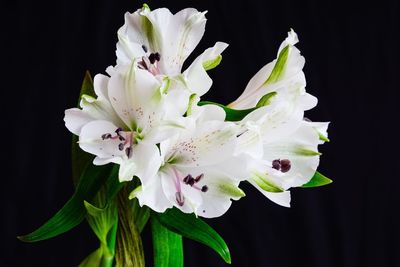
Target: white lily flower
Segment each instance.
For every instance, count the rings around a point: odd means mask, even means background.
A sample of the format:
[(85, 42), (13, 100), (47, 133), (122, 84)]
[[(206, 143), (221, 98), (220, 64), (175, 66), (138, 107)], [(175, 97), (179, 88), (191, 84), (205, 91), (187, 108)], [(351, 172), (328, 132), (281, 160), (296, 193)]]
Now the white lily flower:
[[(174, 206), (186, 213), (193, 213), (203, 217), (217, 217), (225, 213), (231, 205), (231, 199), (236, 200), (244, 196), (244, 192), (238, 188), (240, 172), (244, 167), (240, 161), (233, 156), (236, 142), (237, 127), (234, 123), (224, 122), (224, 112), (221, 108), (214, 106), (204, 106), (193, 115), (194, 120), (192, 125), (178, 135), (160, 143), (160, 147), (162, 164), (157, 174), (143, 182), (140, 188), (134, 191), (131, 197), (137, 197), (141, 205), (146, 205), (158, 212), (162, 212)], [(215, 118), (222, 118), (221, 121)]]
[[(278, 204), (288, 207), (290, 206), (290, 193), (288, 189), (301, 186), (309, 181), (313, 176), (316, 171), (319, 164), (319, 158), (318, 145), (322, 143), (321, 138), (321, 134), (325, 134), (320, 132), (322, 128), (327, 129), (328, 123), (318, 123), (302, 121), (299, 127), (289, 135), (275, 135), (281, 130), (263, 132), (263, 125), (258, 125), (254, 122), (253, 127), (258, 130), (249, 130), (240, 136), (238, 141), (239, 143), (240, 152), (246, 152), (246, 146), (250, 148), (247, 154), (249, 176), (248, 181), (267, 197)], [(257, 153), (251, 153), (257, 145), (262, 147), (262, 150)], [(287, 125), (283, 124), (282, 128), (284, 129)], [(279, 125), (276, 125), (279, 129)]]
[(118, 30), (117, 57), (117, 65), (128, 64), (134, 60), (138, 60), (140, 68), (147, 70), (155, 76), (168, 77), (173, 80), (180, 82), (193, 93), (195, 93), (200, 96), (206, 93), (212, 85), (212, 81), (206, 71), (218, 65), (221, 59), (221, 53), (228, 45), (225, 43), (217, 42), (214, 47), (208, 49), (204, 52), (182, 73), (182, 67), (184, 62), (200, 41), (204, 33), (206, 21), (205, 12), (199, 12), (195, 9), (189, 8), (183, 10), (173, 15), (167, 8), (161, 8), (151, 11), (146, 4), (143, 8), (133, 13), (125, 13), (125, 24)]
[(298, 103), (304, 111), (313, 108), (317, 103), (317, 99), (305, 91), (306, 82), (304, 74), (302, 70), (304, 66), (305, 60), (303, 56), (301, 56), (300, 51), (294, 46), (298, 41), (297, 34), (292, 30), (288, 33), (288, 37), (282, 42), (278, 51), (277, 59), (267, 64), (250, 80), (241, 96), (229, 105), (231, 108), (240, 109), (254, 108), (262, 97), (269, 93), (280, 93), (291, 94), (292, 96), (294, 92), (298, 99)]
[(153, 175), (158, 169), (161, 163), (157, 144), (173, 135), (183, 127), (183, 115), (186, 111), (189, 97), (188, 92), (178, 90), (168, 91), (167, 84), (160, 83), (154, 76), (147, 71), (138, 69), (134, 62), (130, 65), (120, 66), (114, 69), (111, 78), (100, 74), (94, 77), (94, 87), (97, 99), (87, 96), (83, 96), (81, 104), (82, 110), (75, 108), (66, 110), (64, 119), (67, 127), (70, 131), (79, 136), (79, 145), (84, 151), (96, 155), (94, 164), (101, 165), (112, 162), (120, 165), (119, 176), (120, 181), (127, 181), (132, 179), (135, 174), (140, 178)]

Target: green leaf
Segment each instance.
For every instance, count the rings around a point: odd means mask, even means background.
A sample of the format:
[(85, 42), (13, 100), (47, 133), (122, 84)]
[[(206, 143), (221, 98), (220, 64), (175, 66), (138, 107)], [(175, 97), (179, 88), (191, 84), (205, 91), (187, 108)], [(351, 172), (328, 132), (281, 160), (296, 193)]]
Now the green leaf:
[(257, 105), (256, 103), (256, 108), (257, 108), (269, 105), (271, 102), (273, 97), (277, 95), (277, 92), (271, 92), (266, 94), (258, 101)]
[(35, 242), (51, 238), (66, 232), (78, 225), (85, 217), (87, 213), (84, 203), (84, 200), (91, 200), (99, 190), (101, 186), (108, 177), (117, 175), (116, 168), (110, 168), (110, 166), (95, 166), (91, 164), (88, 164), (76, 189), (76, 191), (69, 201), (48, 221), (46, 223), (30, 234), (18, 237), (21, 241), (28, 242)]
[(219, 65), (222, 59), (222, 55), (216, 55), (218, 56), (213, 59), (208, 60), (203, 62), (203, 68), (207, 71), (213, 69)]
[(219, 234), (212, 228), (202, 220), (198, 218), (193, 214), (186, 214), (175, 208), (167, 210), (164, 214), (154, 213), (153, 215), (160, 223), (162, 225), (171, 231), (190, 239), (197, 241), (208, 246), (218, 253), (222, 257), (226, 263), (231, 263), (231, 258), (229, 250), (225, 242)]
[(232, 109), (228, 107), (221, 104), (216, 103), (208, 101), (201, 101), (197, 104), (200, 106), (207, 105), (215, 105), (219, 106), (225, 110), (226, 116), (225, 120), (228, 121), (238, 121), (242, 120), (245, 116), (256, 109), (256, 108), (247, 109), (243, 110), (238, 110)]
[(306, 188), (307, 188), (323, 186), (329, 184), (333, 182), (332, 180), (323, 175), (317, 171), (316, 171), (314, 175), (309, 182), (308, 182), (301, 187)]
[(183, 267), (184, 262), (183, 259), (183, 251), (182, 236), (170, 231), (159, 222), (156, 218), (152, 217), (151, 222), (154, 256), (154, 267)]
[[(77, 185), (82, 174), (88, 162), (90, 162), (95, 158), (92, 155), (81, 150), (78, 144), (78, 136), (74, 135), (73, 134), (72, 138), (71, 157), (72, 155), (72, 173), (73, 181), (75, 186)], [(82, 84), (78, 100), (77, 106), (79, 107), (81, 99), (83, 95), (88, 95), (94, 97), (96, 97), (94, 90), (93, 81), (89, 72), (90, 71), (86, 71)]]
[(278, 58), (272, 71), (271, 72), (270, 76), (268, 78), (264, 83), (262, 86), (264, 86), (268, 84), (274, 83), (280, 80), (280, 79), (283, 74), (286, 67), (286, 63), (289, 55), (289, 45), (287, 45), (281, 50), (278, 56)]
[(79, 265), (78, 267), (86, 267), (101, 266), (102, 259), (103, 255), (102, 250), (103, 249), (99, 248), (97, 249), (86, 257)]

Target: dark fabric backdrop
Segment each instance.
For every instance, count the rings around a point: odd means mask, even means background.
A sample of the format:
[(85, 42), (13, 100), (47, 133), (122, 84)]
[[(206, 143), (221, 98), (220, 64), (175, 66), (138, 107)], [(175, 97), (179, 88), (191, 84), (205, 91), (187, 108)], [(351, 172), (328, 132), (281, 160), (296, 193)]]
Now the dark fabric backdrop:
[[(316, 189), (293, 189), (292, 208), (288, 209), (275, 205), (250, 186), (244, 186), (248, 196), (234, 204), (225, 216), (207, 221), (225, 238), (231, 250), (233, 266), (270, 267), (305, 266), (311, 267), (400, 266), (399, 221), (397, 216), (399, 200), (398, 150), (399, 64), (399, 1), (365, 1), (360, 5), (335, 1), (147, 1), (152, 9), (166, 6), (174, 12), (189, 6), (209, 11), (205, 36), (191, 58), (219, 40), (231, 44), (223, 54), (222, 64), (211, 72), (214, 83), (212, 90), (206, 95), (206, 99), (227, 103), (238, 96), (250, 78), (265, 64), (275, 58), (277, 49), (291, 27), (298, 33), (300, 40), (298, 45), (306, 59), (307, 90), (319, 98), (319, 105), (306, 116), (316, 121), (332, 121), (329, 132), (331, 142), (321, 147), (323, 154), (319, 170), (334, 180), (334, 184)], [(70, 164), (70, 134), (64, 126), (63, 117), (64, 110), (75, 105), (80, 85), (86, 68), (93, 73), (103, 73), (106, 67), (115, 63), (116, 30), (123, 24), (123, 13), (141, 8), (142, 2), (101, 0), (93, 1), (60, 0), (56, 1), (1, 1), (1, 44), (2, 74), (1, 93), (2, 156), (0, 201), (1, 217), (0, 266), (75, 266), (88, 254), (97, 247), (97, 242), (86, 223), (67, 233), (54, 239), (34, 244), (21, 243), (15, 237), (33, 230), (58, 210), (73, 192)], [(185, 239), (185, 266), (227, 266), (212, 250)], [(150, 267), (152, 251), (148, 228), (143, 238)]]

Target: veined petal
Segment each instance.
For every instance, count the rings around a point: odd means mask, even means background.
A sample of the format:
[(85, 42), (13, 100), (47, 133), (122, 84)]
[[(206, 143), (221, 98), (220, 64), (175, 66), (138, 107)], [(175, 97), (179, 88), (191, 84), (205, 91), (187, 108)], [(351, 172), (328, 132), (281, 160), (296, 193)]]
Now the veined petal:
[(212, 84), (212, 80), (208, 75), (204, 67), (204, 63), (207, 63), (207, 61), (214, 60), (217, 56), (221, 54), (224, 49), (228, 46), (226, 43), (218, 42), (213, 47), (206, 50), (201, 55), (197, 57), (191, 65), (185, 70), (183, 74), (183, 78), (186, 86), (191, 92), (196, 94), (200, 96), (204, 95), (210, 88)]
[(115, 74), (110, 78), (108, 92), (113, 108), (115, 109), (119, 116), (131, 130), (135, 130), (138, 125), (139, 121), (143, 120), (147, 122), (148, 111), (153, 113), (152, 107), (153, 109), (159, 100), (159, 93), (160, 84), (156, 78), (150, 73), (148, 71), (137, 69), (134, 63), (129, 66), (121, 66)]
[(312, 126), (303, 123), (297, 131), (291, 135), (278, 141), (271, 143), (266, 143), (264, 146), (264, 159), (271, 162), (277, 159), (286, 159), (290, 161), (290, 169), (286, 172), (280, 174), (276, 179), (280, 180), (284, 189), (300, 186), (309, 181), (315, 173), (319, 163), (319, 158), (318, 145), (320, 142), (318, 134)]
[(233, 155), (235, 148), (236, 142), (237, 126), (232, 123), (220, 121), (206, 121), (198, 124), (194, 130), (183, 133), (176, 144), (175, 143), (172, 149), (173, 159), (171, 159), (176, 165), (183, 166), (206, 166), (216, 164), (227, 159)]
[(167, 198), (164, 192), (162, 185), (162, 173), (158, 173), (146, 186), (142, 186), (140, 190), (134, 194), (138, 199), (141, 206), (145, 205), (149, 207), (153, 210), (160, 213), (164, 212), (167, 209), (173, 207), (173, 203)]
[[(180, 11), (171, 17), (169, 24), (163, 30), (163, 36), (172, 41), (164, 42), (161, 54), (162, 58), (160, 62), (164, 73), (168, 75), (175, 75), (181, 72), (183, 63), (200, 41), (204, 33), (206, 21), (205, 14), (207, 12), (199, 12), (195, 9), (191, 8), (187, 8)], [(164, 20), (156, 20), (152, 17), (148, 17), (156, 28), (161, 28), (161, 26), (166, 24)]]
[(150, 47), (149, 41), (156, 39), (151, 36), (155, 34), (151, 28), (151, 24), (146, 17), (140, 15), (141, 9), (133, 13), (125, 13), (125, 22), (123, 26), (118, 30), (118, 40), (116, 53), (117, 55), (117, 64), (130, 64), (136, 58), (144, 56), (146, 54), (142, 46), (146, 47)]
[(304, 124), (312, 126), (317, 132), (319, 136), (320, 141), (319, 144), (322, 144), (330, 141), (328, 137), (328, 132), (327, 132), (330, 122), (315, 122), (303, 121)]
[(108, 121), (100, 120), (96, 120), (90, 122), (83, 126), (79, 138), (79, 145), (81, 149), (87, 152), (95, 155), (101, 158), (111, 158), (122, 157), (124, 154), (124, 152), (118, 150), (118, 146), (120, 142), (118, 139), (113, 140), (111, 139), (103, 140), (102, 137), (103, 134), (114, 133), (118, 127), (112, 123)]
[(170, 166), (162, 172), (161, 182), (164, 193), (167, 198), (174, 206), (178, 208), (183, 212), (187, 213), (191, 213), (196, 212), (198, 208), (202, 201), (202, 197), (201, 196), (202, 192), (193, 188), (183, 183), (182, 180), (185, 177), (177, 177), (175, 173)]
[[(240, 97), (229, 105), (230, 107), (238, 109), (253, 108), (261, 98), (263, 96), (268, 93), (275, 91), (279, 94), (282, 91), (287, 91), (296, 92), (300, 96), (305, 94), (305, 89), (306, 82), (302, 71), (305, 61), (299, 50), (293, 45), (297, 43), (297, 36), (293, 31), (288, 33), (288, 38), (283, 42), (278, 52), (278, 58), (265, 66), (251, 79), (246, 88)], [(307, 110), (312, 107), (314, 103), (308, 103), (312, 99), (305, 99), (303, 104)]]
[[(231, 206), (232, 200), (237, 200), (246, 195), (238, 186), (239, 182), (231, 179), (224, 174), (213, 170), (207, 170), (209, 171), (201, 172), (204, 176), (196, 185), (198, 188), (207, 187), (207, 192), (200, 192), (202, 199), (202, 201), (197, 210), (197, 215), (208, 218), (218, 217), (224, 214), (229, 208)], [(200, 172), (192, 172), (196, 175), (200, 174)]]
[(94, 120), (94, 118), (88, 114), (77, 108), (66, 109), (65, 112), (64, 120), (66, 126), (69, 131), (76, 135), (79, 135), (83, 126), (89, 122)]
[(137, 171), (137, 166), (134, 160), (132, 159), (125, 159), (127, 160), (123, 160), (120, 164), (119, 171), (119, 180), (120, 182), (131, 181), (135, 175)]
[(256, 188), (265, 196), (272, 201), (279, 205), (286, 207), (290, 207), (291, 196), (290, 191), (276, 192), (269, 192), (264, 190), (256, 183), (252, 180), (249, 180), (250, 183)]

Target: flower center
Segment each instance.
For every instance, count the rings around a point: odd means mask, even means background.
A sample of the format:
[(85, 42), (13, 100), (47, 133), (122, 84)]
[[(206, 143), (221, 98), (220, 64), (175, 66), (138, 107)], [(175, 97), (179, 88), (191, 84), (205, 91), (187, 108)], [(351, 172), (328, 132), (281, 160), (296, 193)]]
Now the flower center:
[[(138, 67), (141, 69), (147, 70), (148, 71), (154, 75), (156, 75), (160, 74), (160, 70), (158, 64), (161, 58), (161, 56), (159, 52), (154, 52), (156, 53), (151, 53), (147, 56), (143, 56), (141, 61), (138, 62)], [(148, 50), (146, 46), (144, 45), (142, 45), (142, 48), (146, 54)]]
[(132, 154), (134, 133), (130, 132), (124, 132), (121, 128), (117, 128), (115, 131), (115, 135), (114, 135), (110, 133), (106, 133), (101, 136), (102, 140), (108, 140), (106, 139), (114, 140), (119, 139), (117, 140), (121, 141), (118, 145), (118, 150), (120, 151), (124, 151), (125, 149), (125, 153), (128, 158), (131, 158)]
[(287, 159), (276, 159), (272, 161), (272, 168), (273, 168), (280, 171), (284, 173), (288, 172), (291, 168), (291, 161)]
[(204, 176), (204, 174), (200, 174), (194, 178), (191, 174), (186, 175), (183, 179), (182, 177), (178, 171), (174, 168), (173, 169), (175, 177), (175, 182), (176, 194), (175, 192), (176, 202), (177, 202), (179, 206), (183, 206), (185, 201), (185, 198), (182, 192), (181, 184), (183, 181), (183, 183), (192, 187), (204, 193), (208, 191), (208, 186), (206, 185), (202, 185), (204, 186), (200, 187), (196, 185)]

